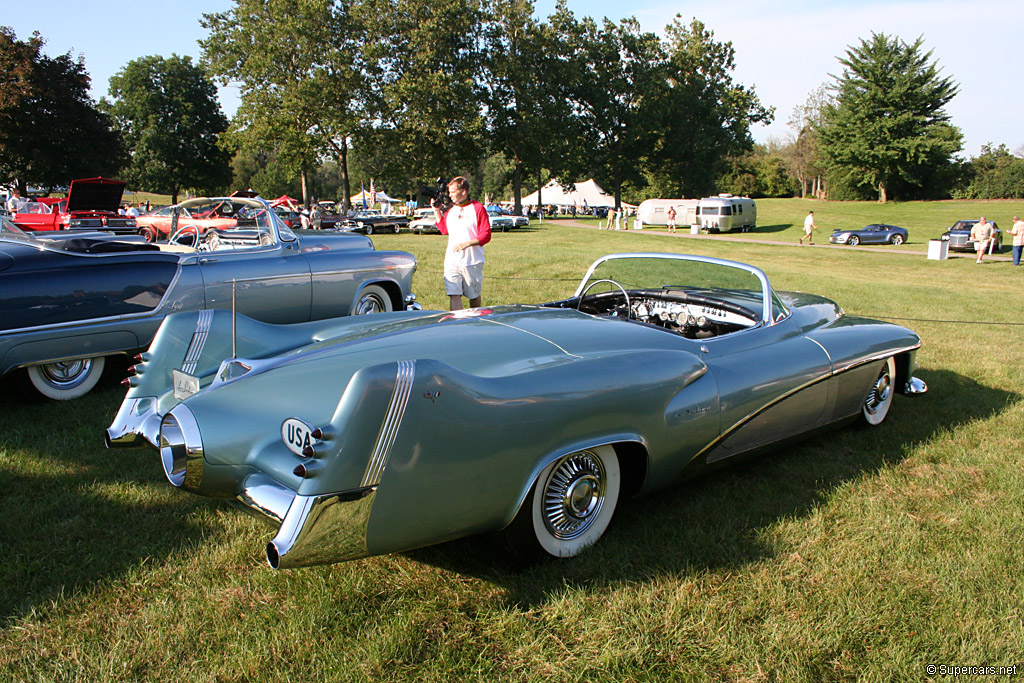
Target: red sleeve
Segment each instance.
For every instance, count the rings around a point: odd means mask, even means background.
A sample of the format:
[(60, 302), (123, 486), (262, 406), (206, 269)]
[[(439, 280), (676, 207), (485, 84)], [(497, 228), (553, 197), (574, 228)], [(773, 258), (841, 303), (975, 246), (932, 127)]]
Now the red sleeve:
[(491, 233), (489, 217), (485, 208), (480, 202), (474, 202), (477, 223), (476, 238), (481, 247), (485, 245), (491, 240)]
[(447, 212), (441, 212), (441, 219), (437, 222), (437, 226), (439, 230), (442, 235), (447, 235), (448, 231), (446, 223)]

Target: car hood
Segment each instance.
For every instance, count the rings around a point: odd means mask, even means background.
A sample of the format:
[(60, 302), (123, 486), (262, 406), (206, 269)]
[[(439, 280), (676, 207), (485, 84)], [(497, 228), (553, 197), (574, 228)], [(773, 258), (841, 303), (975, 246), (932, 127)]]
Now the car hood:
[(120, 205), (126, 183), (121, 181), (98, 177), (96, 178), (73, 180), (68, 193), (68, 212), (95, 210), (116, 212)]

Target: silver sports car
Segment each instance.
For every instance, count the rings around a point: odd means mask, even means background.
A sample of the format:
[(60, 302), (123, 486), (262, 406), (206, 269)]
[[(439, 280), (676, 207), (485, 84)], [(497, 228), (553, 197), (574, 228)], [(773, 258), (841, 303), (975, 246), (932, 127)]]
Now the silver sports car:
[(920, 337), (905, 327), (847, 315), (832, 301), (809, 294), (775, 292), (761, 269), (735, 262), (676, 254), (616, 254), (595, 261), (571, 297), (544, 304), (472, 309), (455, 313), (422, 311), (290, 325), (265, 325), (225, 311), (169, 316), (139, 365), (124, 403), (106, 435), (110, 446), (146, 441), (158, 446), (168, 481), (187, 491), (233, 502), (269, 523), (277, 532), (265, 551), (272, 567), (296, 567), (405, 550), (506, 527), (522, 546), (555, 556), (573, 556), (600, 538), (621, 501), (824, 427), (854, 421), (878, 426), (888, 414), (896, 393), (916, 396), (927, 389), (913, 374)]

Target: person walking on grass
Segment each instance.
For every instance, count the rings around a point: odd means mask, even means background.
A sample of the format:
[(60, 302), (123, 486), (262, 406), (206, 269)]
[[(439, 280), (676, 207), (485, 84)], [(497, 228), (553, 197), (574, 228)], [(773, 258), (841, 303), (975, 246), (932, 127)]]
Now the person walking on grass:
[(1013, 266), (1020, 266), (1021, 255), (1024, 250), (1024, 221), (1020, 220), (1019, 216), (1013, 216), (1013, 225), (1010, 230), (1010, 234), (1013, 235), (1012, 250)]
[(814, 212), (810, 211), (808, 215), (805, 217), (803, 229), (803, 236), (799, 239), (799, 243), (802, 245), (804, 239), (808, 239), (810, 245), (813, 245), (813, 230), (816, 229), (816, 225), (814, 221)]

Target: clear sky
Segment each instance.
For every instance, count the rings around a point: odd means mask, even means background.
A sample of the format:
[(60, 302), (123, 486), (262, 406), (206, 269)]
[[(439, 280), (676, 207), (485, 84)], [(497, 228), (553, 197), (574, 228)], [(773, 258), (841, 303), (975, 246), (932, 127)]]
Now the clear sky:
[[(963, 131), (966, 155), (976, 156), (984, 143), (1006, 144), (1012, 151), (1024, 147), (1024, 58), (1024, 2), (1007, 0), (880, 0), (835, 1), (779, 0), (771, 3), (748, 0), (714, 3), (685, 0), (636, 0), (632, 2), (605, 0), (568, 0), (568, 5), (576, 15), (617, 20), (632, 15), (640, 21), (643, 29), (661, 34), (678, 13), (686, 24), (695, 16), (714, 32), (716, 40), (731, 42), (736, 51), (735, 81), (754, 88), (763, 103), (776, 109), (776, 123), (754, 128), (754, 139), (784, 138), (793, 108), (804, 103), (809, 93), (842, 71), (836, 59), (873, 32), (895, 35), (911, 43), (920, 35), (943, 71), (960, 84), (960, 93), (947, 107), (953, 123)], [(82, 55), (93, 82), (94, 98), (106, 94), (109, 78), (131, 60), (145, 55), (190, 55), (198, 59), (198, 40), (206, 34), (199, 24), (201, 14), (229, 9), (232, 0), (114, 0), (101, 4), (67, 0), (54, 0), (41, 4), (0, 0), (0, 24), (12, 27), (21, 40), (38, 30), (47, 43), (45, 50), (51, 56), (68, 52)], [(228, 89), (221, 95), (226, 114), (233, 114), (238, 96)], [(537, 14), (543, 18), (553, 11), (555, 0), (537, 0)]]

